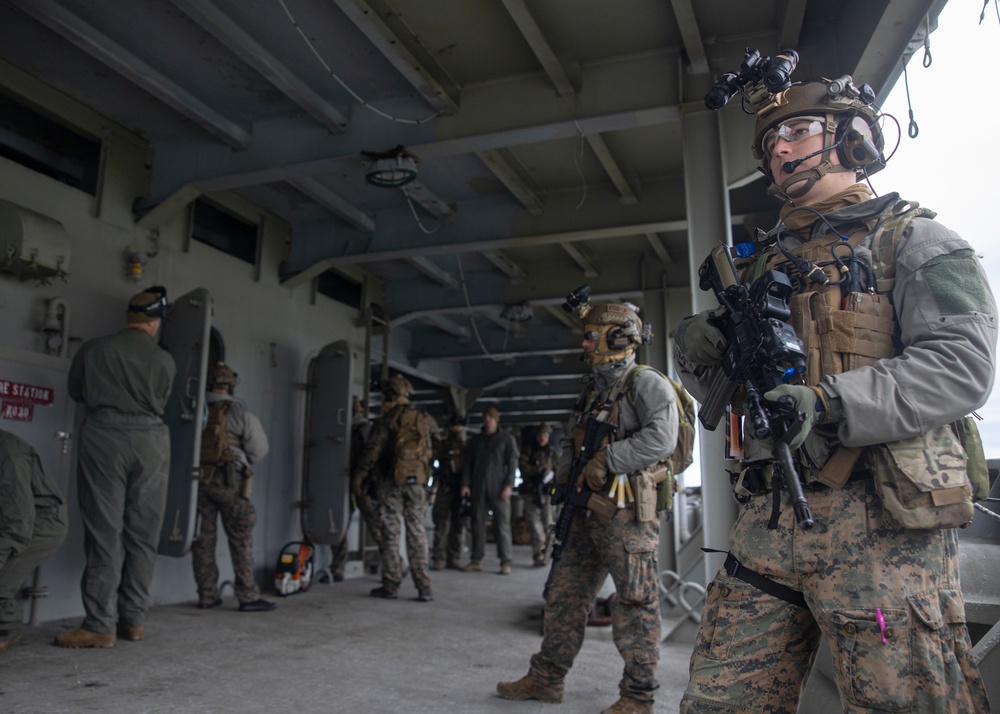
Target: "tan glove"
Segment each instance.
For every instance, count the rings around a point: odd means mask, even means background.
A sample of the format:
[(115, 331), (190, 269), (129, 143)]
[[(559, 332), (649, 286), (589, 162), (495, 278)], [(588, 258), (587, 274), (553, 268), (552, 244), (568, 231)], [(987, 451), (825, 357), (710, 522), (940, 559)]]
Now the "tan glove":
[(675, 346), (679, 353), (693, 365), (715, 365), (721, 360), (727, 347), (727, 342), (722, 332), (708, 321), (714, 316), (710, 310), (685, 318), (679, 324), (674, 333)]
[(605, 452), (603, 450), (594, 454), (584, 467), (577, 481), (577, 487), (581, 488), (585, 485), (593, 491), (599, 491), (605, 488), (606, 484), (607, 468)]

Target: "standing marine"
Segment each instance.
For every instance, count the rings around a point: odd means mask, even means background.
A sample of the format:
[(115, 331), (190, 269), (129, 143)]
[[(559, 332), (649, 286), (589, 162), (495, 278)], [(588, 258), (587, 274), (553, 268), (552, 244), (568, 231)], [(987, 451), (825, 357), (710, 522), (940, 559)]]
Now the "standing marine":
[(551, 503), (551, 488), (559, 458), (559, 452), (555, 445), (550, 442), (552, 429), (548, 424), (541, 424), (536, 427), (534, 441), (522, 451), (520, 458), (521, 486), (521, 494), (525, 504), (525, 517), (531, 529), (533, 564), (540, 567), (547, 565), (551, 544), (551, 531), (554, 524), (553, 515), (554, 509)]
[(460, 497), (461, 477), (464, 463), (466, 444), (465, 432), (466, 418), (456, 412), (451, 416), (447, 435), (438, 447), (439, 470), (435, 476), (434, 495), (432, 514), (434, 528), (431, 570), (441, 570), (445, 567), (461, 570), (460, 560), (465, 532), (464, 521), (460, 513), (461, 501)]
[[(660, 643), (660, 620), (657, 554), (660, 524), (656, 482), (677, 441), (679, 417), (674, 390), (659, 372), (636, 364), (634, 351), (650, 337), (633, 305), (611, 303), (583, 310), (583, 359), (592, 366), (592, 373), (582, 378), (582, 390), (573, 415), (565, 429), (556, 482), (565, 488), (593, 490), (587, 509), (576, 508), (561, 557), (552, 564), (551, 584), (544, 607), (544, 635), (540, 650), (531, 657), (529, 672), (518, 681), (498, 683), (497, 692), (502, 698), (557, 703), (563, 699), (565, 679), (583, 643), (590, 606), (610, 573), (616, 587), (618, 600), (612, 616), (613, 639), (625, 664), (619, 684), (620, 698), (602, 714), (650, 714), (653, 710)], [(597, 434), (597, 424), (606, 424), (605, 436), (596, 443), (588, 443), (588, 433)], [(633, 498), (610, 499), (607, 495), (619, 485)]]
[[(748, 96), (757, 114), (753, 151), (782, 205), (778, 226), (751, 244), (752, 254), (735, 264), (745, 286), (774, 270), (788, 275), (791, 286), (788, 321), (801, 341), (805, 367), (800, 382), (780, 385), (762, 395), (769, 405), (782, 400), (801, 428), (786, 441), (814, 522), (798, 525), (773, 464), (771, 441), (761, 441), (747, 428), (742, 462), (732, 476), (741, 508), (731, 532), (729, 556), (709, 587), (681, 710), (684, 714), (730, 712), (794, 713), (822, 637), (830, 644), (835, 681), (845, 712), (980, 713), (990, 710), (971, 647), (960, 584), (956, 527), (971, 521), (974, 467), (977, 434), (964, 417), (986, 401), (995, 378), (996, 307), (982, 267), (969, 243), (934, 220), (934, 214), (891, 193), (876, 196), (864, 180), (884, 165), (882, 119), (870, 89), (846, 77), (792, 85), (773, 94), (751, 89)], [(703, 404), (731, 345), (719, 327), (726, 316), (716, 310), (689, 317), (676, 329), (676, 349), (683, 382)], [(731, 407), (742, 414), (743, 399)]]
[(220, 362), (210, 369), (208, 377), (208, 420), (202, 434), (200, 460), (200, 479), (197, 504), (200, 530), (191, 547), (193, 572), (198, 591), (198, 607), (204, 609), (216, 607), (222, 604), (218, 586), (219, 574), (216, 558), (218, 523), (220, 519), (228, 539), (239, 612), (259, 612), (276, 609), (276, 604), (260, 597), (260, 590), (255, 580), (252, 532), (256, 521), (256, 509), (251, 499), (254, 476), (251, 466), (265, 457), (269, 449), (269, 442), (258, 417), (247, 410), (243, 402), (232, 397), (239, 377), (226, 363)]
[(382, 383), (382, 414), (374, 423), (363, 453), (352, 475), (352, 483), (360, 486), (369, 478), (376, 478), (381, 536), (382, 585), (369, 592), (374, 597), (396, 600), (403, 576), (400, 553), (401, 521), (405, 524), (407, 553), (411, 575), (418, 594), (416, 600), (429, 603), (433, 598), (428, 567), (428, 548), (424, 523), (427, 504), (427, 486), (432, 454), (432, 423), (425, 414), (411, 405), (408, 397), (414, 392), (411, 382), (399, 374)]

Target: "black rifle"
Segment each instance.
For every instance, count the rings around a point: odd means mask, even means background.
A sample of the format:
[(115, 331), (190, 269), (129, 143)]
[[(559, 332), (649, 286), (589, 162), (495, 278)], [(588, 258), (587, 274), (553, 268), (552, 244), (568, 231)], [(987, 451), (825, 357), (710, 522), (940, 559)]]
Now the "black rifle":
[(617, 426), (606, 421), (600, 421), (592, 416), (588, 419), (587, 427), (580, 451), (572, 463), (567, 483), (553, 486), (551, 501), (552, 505), (563, 505), (554, 527), (550, 570), (543, 592), (543, 598), (547, 600), (557, 566), (568, 539), (572, 524), (578, 508), (601, 510), (599, 501), (595, 500), (596, 494), (585, 485), (578, 492), (576, 484), (583, 469), (599, 448), (605, 437), (617, 431)]
[(729, 246), (718, 245), (699, 268), (699, 285), (702, 290), (712, 290), (723, 309), (722, 313), (709, 319), (710, 323), (722, 331), (728, 342), (719, 370), (710, 386), (698, 418), (706, 429), (715, 430), (737, 387), (743, 386), (745, 391), (745, 409), (754, 437), (759, 440), (772, 439), (773, 473), (788, 491), (798, 524), (804, 530), (810, 529), (814, 522), (793, 462), (789, 444), (804, 423), (805, 415), (794, 409), (794, 401), (790, 396), (773, 403), (763, 400), (762, 395), (779, 385), (788, 383), (805, 370), (805, 355), (803, 345), (786, 321), (791, 316), (787, 300), (793, 288), (787, 275), (770, 269), (748, 287), (739, 283)]

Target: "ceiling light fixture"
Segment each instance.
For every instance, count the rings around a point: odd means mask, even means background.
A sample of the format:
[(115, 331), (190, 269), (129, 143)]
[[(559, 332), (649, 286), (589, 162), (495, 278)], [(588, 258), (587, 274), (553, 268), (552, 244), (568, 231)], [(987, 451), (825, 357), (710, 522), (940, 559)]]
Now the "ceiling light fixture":
[(362, 155), (370, 160), (366, 172), (365, 179), (366, 183), (381, 188), (400, 188), (414, 181), (417, 177), (418, 173), (414, 156), (406, 151), (401, 144), (393, 149), (383, 152), (376, 152), (362, 151)]
[(521, 323), (529, 321), (533, 318), (531, 307), (526, 303), (513, 303), (509, 304), (505, 304), (500, 314), (500, 318), (515, 323)]

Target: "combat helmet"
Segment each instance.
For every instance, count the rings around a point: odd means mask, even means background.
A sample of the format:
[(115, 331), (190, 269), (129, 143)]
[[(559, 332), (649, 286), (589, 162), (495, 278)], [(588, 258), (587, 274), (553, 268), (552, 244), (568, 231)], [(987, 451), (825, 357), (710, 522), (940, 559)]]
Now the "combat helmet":
[(239, 382), (238, 375), (228, 365), (220, 361), (208, 370), (207, 385), (211, 391), (220, 387), (225, 387), (230, 394)]
[(386, 401), (394, 401), (400, 398), (405, 398), (413, 394), (414, 389), (410, 381), (400, 374), (397, 374), (389, 379), (384, 381), (381, 386), (381, 390)]
[(595, 341), (595, 347), (592, 353), (584, 355), (584, 360), (593, 365), (609, 364), (623, 360), (632, 355), (637, 347), (650, 341), (651, 332), (638, 316), (639, 308), (628, 302), (600, 304), (581, 311), (581, 316), (585, 337)]
[[(824, 174), (853, 171), (858, 177), (871, 175), (885, 167), (884, 138), (880, 126), (881, 115), (874, 105), (875, 93), (868, 85), (856, 86), (849, 74), (837, 79), (794, 84), (779, 93), (766, 95), (762, 101), (753, 103), (757, 118), (752, 148), (754, 157), (761, 162), (760, 169), (772, 184), (770, 191), (785, 199), (792, 199), (805, 195)], [(807, 171), (799, 172), (791, 178), (774, 177), (770, 167), (770, 148), (774, 137), (769, 133), (788, 120), (798, 117), (808, 117), (820, 122), (824, 139), (821, 164)], [(841, 165), (834, 165), (830, 153), (835, 151)]]

